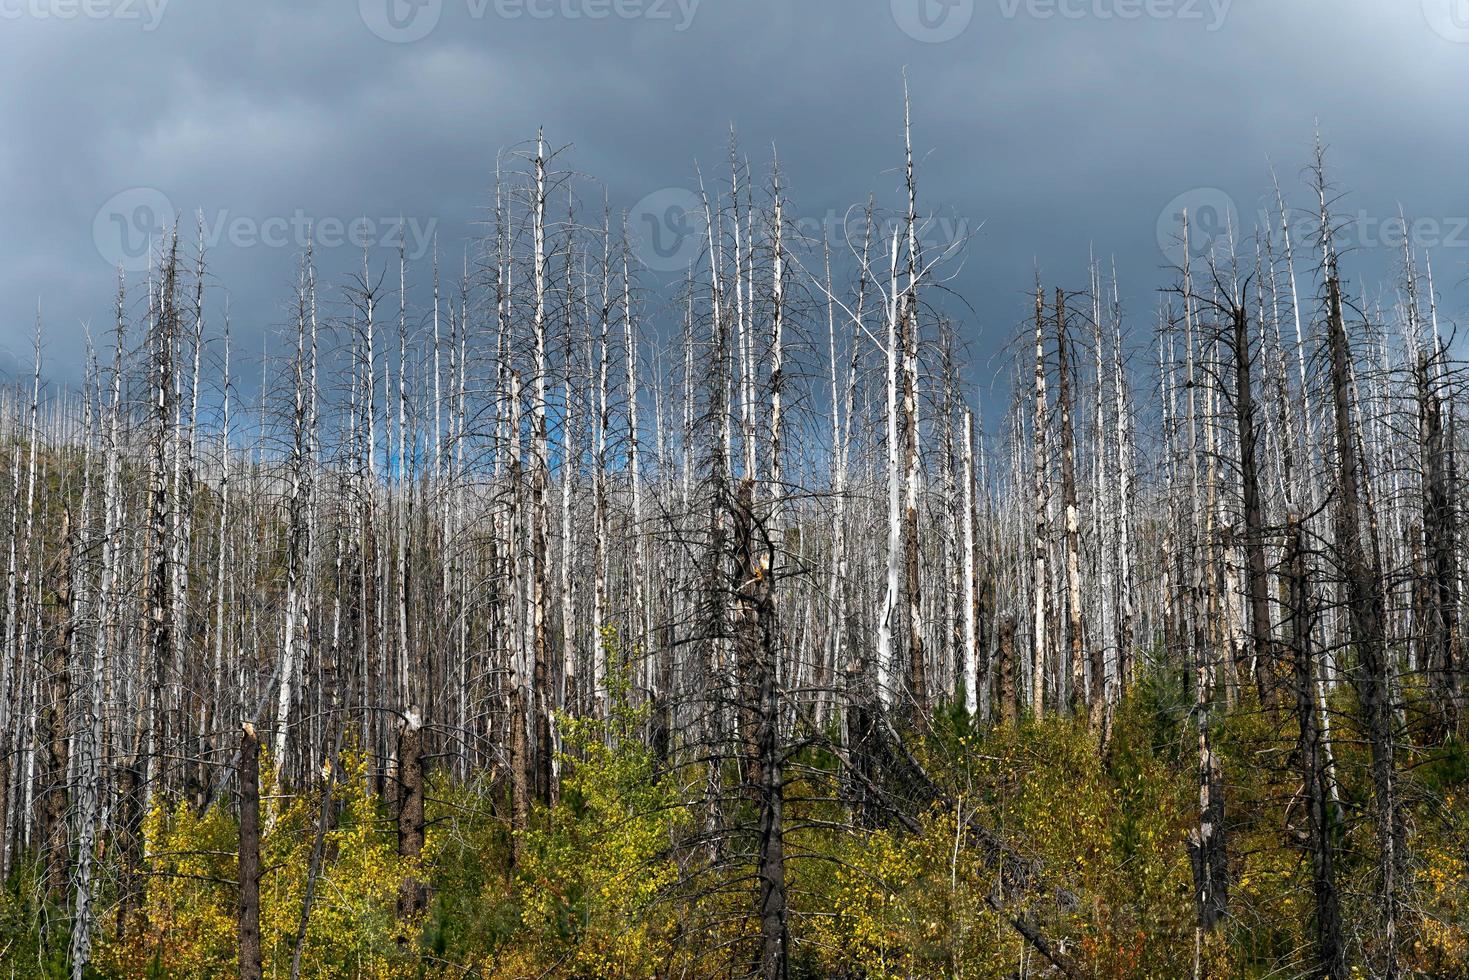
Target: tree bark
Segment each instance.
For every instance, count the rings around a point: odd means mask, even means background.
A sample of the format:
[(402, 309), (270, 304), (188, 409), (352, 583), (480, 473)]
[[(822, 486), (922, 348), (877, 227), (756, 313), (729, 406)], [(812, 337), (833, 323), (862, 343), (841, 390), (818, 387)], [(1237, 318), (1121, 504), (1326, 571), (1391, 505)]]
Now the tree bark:
[[(427, 892), (417, 865), (423, 851), (425, 814), (424, 810), (425, 776), (421, 722), (415, 709), (409, 709), (400, 727), (398, 743), (398, 766), (400, 785), (397, 825), (398, 839), (398, 857), (406, 865), (396, 908), (400, 927), (412, 925), (415, 918), (423, 912), (427, 904)], [(406, 931), (399, 934), (399, 942), (406, 945), (409, 938)]]
[(1385, 644), (1383, 581), (1371, 526), (1361, 526), (1365, 480), (1353, 420), (1351, 388), (1351, 354), (1345, 326), (1341, 288), (1333, 267), (1328, 270), (1328, 339), (1338, 467), (1337, 507), (1335, 545), (1346, 583), (1349, 619), (1357, 660), (1353, 674), (1370, 743), (1375, 825), (1379, 850), (1379, 897), (1384, 933), (1382, 969), (1386, 977), (1396, 976), (1403, 832), (1397, 801), (1391, 659)]
[(1012, 727), (1017, 723), (1018, 709), (1015, 674), (1015, 659), (1014, 642), (1016, 623), (1014, 616), (1005, 616), (999, 621), (997, 642), (998, 650), (998, 696), (1000, 711), (1000, 723), (1005, 726)]
[(1234, 403), (1238, 428), (1243, 511), (1248, 597), (1250, 606), (1251, 638), (1255, 677), (1260, 701), (1272, 713), (1276, 697), (1275, 654), (1270, 621), (1269, 590), (1264, 543), (1264, 520), (1258, 479), (1257, 438), (1253, 384), (1253, 364), (1248, 333), (1248, 317), (1243, 305), (1235, 305), (1230, 311), (1236, 387)]
[(1294, 624), (1294, 687), (1298, 732), (1296, 755), (1307, 818), (1306, 847), (1311, 854), (1317, 974), (1333, 980), (1343, 980), (1349, 973), (1342, 932), (1340, 905), (1335, 882), (1335, 861), (1328, 779), (1323, 737), (1317, 710), (1315, 655), (1311, 640), (1316, 609), (1305, 554), (1303, 529), (1299, 518), (1293, 513), (1288, 520), (1286, 562), (1291, 618)]
[(260, 899), (261, 865), (259, 759), (260, 743), (253, 726), (245, 724), (241, 737), (238, 774), (240, 815), (239, 822), (238, 886), (239, 893), (238, 944), (239, 980), (262, 980), (262, 956), (260, 926)]
[(1048, 657), (1049, 521), (1049, 482), (1047, 470), (1046, 437), (1048, 422), (1044, 341), (1044, 296), (1041, 286), (1037, 283), (1035, 301), (1035, 343), (1033, 449), (1034, 477), (1034, 533), (1032, 541), (1033, 565), (1032, 598), (1032, 648), (1031, 713), (1036, 720), (1042, 719), (1044, 711), (1045, 678)]
[(45, 887), (48, 899), (57, 903), (64, 898), (68, 884), (69, 848), (67, 813), (69, 806), (69, 756), (70, 734), (67, 730), (71, 697), (70, 657), (75, 628), (72, 588), (74, 542), (69, 509), (63, 512), (60, 534), (63, 541), (62, 553), (55, 575), (52, 627), (54, 638), (51, 645), (48, 667), (50, 689), (44, 722), (46, 756), (42, 835), (46, 847)]

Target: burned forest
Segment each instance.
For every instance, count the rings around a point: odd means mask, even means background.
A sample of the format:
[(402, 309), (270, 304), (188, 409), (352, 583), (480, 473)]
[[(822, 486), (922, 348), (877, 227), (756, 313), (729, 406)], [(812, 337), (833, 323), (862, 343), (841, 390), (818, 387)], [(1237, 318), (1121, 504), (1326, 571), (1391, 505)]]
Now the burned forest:
[[(1463, 638), (1469, 509), (1460, 505), (1469, 383), (1430, 251), (1404, 240), (1387, 281), (1363, 280), (1342, 202), (1352, 175), (1322, 149), (1277, 184), (1263, 164), (1259, 220), (1209, 230), (1181, 210), (1162, 289), (1137, 293), (1078, 229), (1075, 264), (1010, 284), (1012, 319), (980, 324), (953, 284), (974, 230), (947, 236), (923, 182), (927, 147), (943, 138), (895, 117), (884, 188), (815, 232), (773, 150), (729, 146), (696, 170), (667, 224), (682, 233), (679, 268), (649, 269), (645, 227), (578, 166), (579, 151), (539, 133), (492, 159), (473, 241), (368, 250), (348, 277), (321, 277), (313, 245), (291, 256), (265, 354), (231, 345), (230, 292), (187, 214), (152, 241), (145, 271), (117, 273), (114, 307), (88, 329), (38, 322), (33, 365), (0, 390), (0, 544), (5, 556), (0, 711), (0, 961), (7, 977), (834, 977), (1451, 977), (1469, 973), (1469, 767)], [(66, 349), (87, 361), (82, 385), (52, 382), (48, 363)]]

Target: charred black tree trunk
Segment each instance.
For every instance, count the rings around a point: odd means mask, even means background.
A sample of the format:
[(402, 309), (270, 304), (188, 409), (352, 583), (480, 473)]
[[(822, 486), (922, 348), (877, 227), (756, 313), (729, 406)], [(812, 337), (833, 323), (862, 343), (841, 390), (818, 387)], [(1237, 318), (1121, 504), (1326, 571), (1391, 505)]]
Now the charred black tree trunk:
[(1345, 581), (1352, 640), (1358, 660), (1352, 673), (1370, 743), (1375, 822), (1380, 853), (1380, 901), (1384, 932), (1382, 974), (1391, 978), (1398, 974), (1396, 954), (1403, 833), (1397, 803), (1390, 655), (1385, 644), (1383, 578), (1370, 523), (1363, 528), (1365, 481), (1353, 424), (1350, 350), (1345, 325), (1340, 284), (1333, 270), (1328, 270), (1328, 335), (1338, 468), (1338, 491), (1335, 544)]
[(1459, 693), (1456, 681), (1459, 670), (1458, 582), (1456, 564), (1457, 532), (1450, 480), (1445, 462), (1449, 449), (1446, 444), (1441, 397), (1434, 388), (1437, 354), (1432, 365), (1426, 356), (1420, 356), (1416, 369), (1418, 387), (1423, 521), (1422, 527), (1426, 581), (1422, 583), (1420, 604), (1424, 634), (1424, 665), (1433, 702), (1439, 713), (1434, 725), (1435, 742), (1457, 729), (1459, 714)]
[(1213, 751), (1206, 717), (1200, 719), (1199, 737), (1200, 743), (1199, 778), (1200, 812), (1198, 825), (1190, 829), (1187, 843), (1194, 877), (1198, 928), (1206, 932), (1218, 926), (1228, 910), (1228, 871), (1222, 770)]
[[(415, 710), (410, 710), (401, 724), (398, 741), (399, 807), (397, 822), (399, 858), (407, 864), (408, 869), (401, 886), (397, 906), (397, 914), (401, 926), (408, 925), (427, 907), (427, 891), (418, 874), (417, 863), (421, 857), (424, 844), (424, 765), (421, 723)], [(402, 931), (399, 937), (399, 943), (408, 944), (408, 932)]]
[(741, 609), (739, 624), (742, 661), (748, 657), (749, 682), (758, 699), (753, 707), (753, 759), (748, 778), (757, 795), (760, 812), (758, 871), (761, 942), (759, 973), (763, 980), (784, 980), (788, 975), (788, 939), (783, 816), (783, 784), (779, 728), (780, 716), (775, 609), (770, 571), (773, 566), (774, 550), (768, 534), (754, 513), (753, 482), (745, 479), (739, 487), (734, 516), (734, 542), (741, 581), (737, 590)]
[(999, 621), (997, 629), (998, 693), (1000, 723), (1005, 726), (1012, 727), (1017, 723), (1018, 711), (1015, 670), (1015, 653), (1014, 644), (1016, 628), (1016, 618), (1012, 615), (1007, 615)]
[(875, 763), (877, 695), (869, 673), (859, 661), (847, 667), (845, 679), (846, 693), (842, 735), (846, 761), (843, 770), (843, 790), (851, 806), (854, 819), (861, 826), (869, 827), (879, 825), (878, 802), (872, 790), (878, 773)]
[(260, 924), (260, 889), (261, 873), (260, 836), (259, 740), (254, 727), (246, 723), (242, 734), (238, 769), (240, 814), (239, 819), (238, 884), (239, 893), (238, 944), (239, 977), (243, 980), (262, 980), (262, 958)]
[(1287, 531), (1285, 576), (1289, 585), (1288, 599), (1293, 629), (1294, 695), (1299, 734), (1296, 749), (1296, 759), (1302, 782), (1302, 795), (1308, 821), (1304, 844), (1311, 857), (1316, 954), (1315, 974), (1334, 980), (1347, 977), (1347, 963), (1343, 940), (1339, 898), (1335, 884), (1334, 847), (1325, 748), (1316, 699), (1315, 654), (1311, 644), (1316, 612), (1306, 559), (1302, 525), (1297, 517), (1292, 514)]
[(1074, 717), (1081, 717), (1089, 703), (1096, 709), (1089, 720), (1094, 731), (1100, 731), (1103, 702), (1101, 687), (1104, 679), (1099, 675), (1093, 679), (1095, 687), (1088, 698), (1080, 586), (1080, 553), (1078, 500), (1075, 475), (1075, 441), (1069, 361), (1070, 355), (1065, 292), (1058, 288), (1055, 297), (1055, 309), (1058, 344), (1058, 400), (1065, 563), (1064, 569), (1067, 599), (1066, 618), (1070, 679), (1070, 708)]
[(1258, 445), (1253, 384), (1253, 368), (1248, 331), (1248, 317), (1242, 305), (1230, 309), (1236, 388), (1234, 401), (1238, 428), (1244, 528), (1244, 546), (1250, 608), (1252, 651), (1256, 684), (1262, 705), (1273, 712), (1276, 697), (1275, 654), (1271, 631), (1267, 568), (1264, 544), (1264, 522), (1259, 483)]
[(48, 898), (55, 903), (63, 900), (68, 886), (69, 846), (67, 821), (69, 761), (68, 712), (71, 691), (69, 658), (74, 632), (71, 583), (74, 545), (70, 524), (70, 511), (63, 512), (61, 532), (64, 544), (55, 579), (52, 627), (54, 636), (49, 657), (50, 692), (43, 719), (45, 758), (41, 813), (42, 819), (42, 838), (45, 843), (45, 887)]
[(917, 482), (918, 476), (919, 427), (917, 393), (918, 336), (919, 330), (917, 302), (911, 291), (904, 298), (905, 313), (900, 318), (903, 351), (902, 382), (902, 416), (905, 459), (903, 533), (907, 607), (908, 681), (916, 719), (924, 719), (930, 704), (929, 686), (922, 631), (922, 590)]
[(650, 742), (653, 748), (655, 757), (660, 763), (667, 764), (673, 749), (673, 709), (675, 670), (674, 657), (674, 639), (672, 625), (668, 624), (661, 629), (662, 637), (657, 654), (657, 680), (658, 686), (653, 705)]
[(762, 765), (760, 740), (763, 722), (761, 715), (764, 693), (761, 687), (764, 654), (760, 602), (769, 590), (767, 578), (771, 568), (764, 563), (766, 556), (758, 543), (755, 518), (753, 514), (754, 498), (753, 480), (745, 479), (738, 486), (734, 510), (733, 547), (738, 579), (736, 586), (733, 620), (738, 681), (737, 709), (739, 744), (743, 783), (748, 793), (758, 799), (763, 790)]

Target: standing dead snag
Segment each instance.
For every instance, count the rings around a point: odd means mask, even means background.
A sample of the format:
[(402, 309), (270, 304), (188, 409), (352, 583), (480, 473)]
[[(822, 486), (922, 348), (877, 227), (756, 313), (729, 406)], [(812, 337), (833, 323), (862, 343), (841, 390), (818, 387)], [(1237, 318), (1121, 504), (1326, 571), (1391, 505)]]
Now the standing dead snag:
[(1129, 428), (1127, 397), (1122, 361), (1122, 315), (1115, 270), (1113, 280), (1113, 339), (1112, 358), (1117, 457), (1116, 502), (1115, 512), (1119, 594), (1119, 605), (1117, 623), (1117, 687), (1119, 696), (1127, 690), (1134, 678), (1133, 636), (1135, 607), (1131, 515), (1132, 444)]
[(70, 734), (67, 722), (71, 698), (70, 655), (75, 629), (72, 584), (75, 543), (68, 508), (63, 511), (60, 533), (63, 543), (61, 555), (54, 573), (52, 627), (53, 635), (48, 666), (50, 693), (43, 721), (46, 755), (42, 804), (42, 838), (45, 844), (45, 889), (50, 900), (57, 903), (64, 897), (68, 881), (69, 851), (67, 816), (70, 794), (68, 787)]
[(307, 343), (309, 334), (315, 336), (315, 276), (309, 254), (302, 262), (297, 288), (296, 343), (292, 367), (293, 382), (292, 433), (287, 511), (287, 543), (285, 561), (285, 611), (279, 661), (277, 667), (279, 682), (272, 758), (275, 788), (290, 785), (284, 774), (289, 770), (287, 747), (302, 637), (309, 615), (302, 586), (308, 570), (306, 560), (310, 545), (309, 501), (311, 474), (307, 383), (314, 368), (308, 370), (307, 357), (310, 352), (314, 363), (314, 342), (309, 352)]
[(999, 620), (997, 637), (999, 720), (1002, 725), (1012, 727), (1017, 723), (1018, 711), (1015, 672), (1015, 659), (1014, 642), (1016, 627), (1016, 621), (1014, 615), (1008, 615)]
[(740, 580), (738, 587), (741, 611), (738, 621), (742, 660), (749, 673), (746, 689), (759, 698), (751, 707), (755, 728), (749, 743), (754, 753), (747, 782), (755, 791), (760, 810), (758, 870), (761, 933), (760, 976), (765, 980), (784, 980), (788, 975), (789, 930), (787, 920), (783, 813), (784, 799), (778, 677), (778, 652), (773, 585), (770, 574), (775, 552), (768, 529), (754, 514), (754, 481), (747, 479), (740, 483), (734, 503), (734, 541)]
[(1323, 734), (1317, 712), (1315, 655), (1312, 644), (1316, 607), (1305, 556), (1304, 534), (1301, 519), (1293, 513), (1288, 518), (1284, 575), (1288, 584), (1288, 610), (1293, 629), (1293, 683), (1299, 735), (1296, 748), (1296, 759), (1302, 781), (1302, 792), (1307, 818), (1306, 847), (1309, 851), (1312, 867), (1317, 972), (1331, 980), (1340, 980), (1348, 975), (1342, 930), (1340, 906), (1335, 880), (1335, 861), (1329, 787)]
[(1457, 521), (1452, 496), (1454, 488), (1450, 473), (1452, 444), (1445, 431), (1442, 397), (1436, 388), (1441, 351), (1436, 349), (1432, 358), (1420, 353), (1415, 372), (1419, 410), (1419, 449), (1421, 461), (1422, 531), (1425, 548), (1426, 578), (1421, 602), (1426, 656), (1424, 666), (1439, 714), (1437, 721), (1440, 736), (1457, 730), (1460, 710), (1458, 680), (1460, 668), (1459, 577), (1457, 569)]
[(1253, 368), (1248, 329), (1248, 318), (1242, 298), (1227, 310), (1230, 321), (1236, 385), (1234, 404), (1238, 428), (1241, 487), (1245, 529), (1243, 545), (1246, 557), (1252, 649), (1257, 687), (1261, 703), (1273, 712), (1275, 697), (1275, 653), (1271, 633), (1268, 580), (1264, 543), (1264, 520), (1259, 484), (1258, 446), (1252, 373)]
[[(1070, 703), (1072, 715), (1080, 717), (1088, 701), (1080, 574), (1080, 548), (1078, 502), (1075, 473), (1075, 444), (1069, 364), (1069, 341), (1065, 292), (1058, 287), (1055, 296), (1058, 368), (1058, 402), (1060, 433), (1062, 500), (1064, 511), (1064, 536), (1067, 601), (1067, 631), (1071, 688)], [(1092, 703), (1097, 709), (1090, 721), (1094, 733), (1100, 731), (1103, 677), (1093, 678)]]
[(529, 700), (526, 693), (528, 648), (516, 614), (521, 608), (519, 597), (524, 590), (524, 573), (519, 555), (519, 547), (524, 521), (523, 483), (521, 453), (520, 375), (510, 370), (508, 388), (510, 417), (509, 464), (507, 468), (511, 499), (506, 520), (506, 565), (507, 593), (501, 604), (504, 610), (509, 610), (503, 636), (507, 669), (505, 676), (507, 744), (511, 789), (512, 865), (519, 865), (522, 856), (523, 838), (529, 822), (531, 782), (530, 748), (527, 738)]
[(543, 137), (538, 133), (534, 163), (534, 183), (532, 209), (534, 305), (532, 323), (534, 363), (531, 438), (531, 521), (529, 530), (531, 573), (529, 583), (529, 632), (532, 657), (529, 707), (532, 713), (532, 757), (534, 761), (534, 787), (538, 800), (549, 805), (553, 796), (553, 771), (551, 667), (547, 619), (549, 450), (548, 445), (548, 367), (546, 301), (548, 280), (546, 247), (547, 159)]
[(963, 437), (960, 504), (961, 508), (961, 528), (962, 607), (960, 614), (962, 625), (962, 643), (961, 662), (965, 688), (966, 710), (972, 718), (978, 716), (980, 703), (979, 692), (978, 606), (980, 599), (976, 589), (975, 554), (976, 550), (975, 523), (973, 436), (973, 412), (967, 409), (963, 413)]
[(262, 956), (260, 926), (260, 883), (261, 879), (260, 832), (259, 739), (253, 725), (244, 723), (240, 746), (238, 774), (239, 787), (238, 906), (238, 959), (240, 980), (262, 980)]
[(917, 235), (916, 191), (910, 130), (905, 96), (906, 182), (908, 195), (907, 234), (908, 281), (902, 300), (902, 311), (899, 322), (901, 351), (903, 444), (905, 453), (903, 534), (906, 575), (910, 697), (919, 717), (929, 709), (929, 688), (923, 638), (919, 526), (920, 461), (919, 456), (918, 381), (919, 313), (918, 300), (919, 262)]
[(736, 647), (737, 693), (737, 716), (743, 778), (747, 790), (756, 796), (763, 791), (762, 756), (760, 743), (762, 698), (760, 685), (764, 654), (763, 627), (760, 604), (769, 591), (768, 579), (773, 570), (757, 540), (753, 514), (754, 498), (753, 481), (747, 478), (740, 482), (734, 503), (733, 549), (738, 578), (733, 609), (733, 627)]
[[(1385, 936), (1382, 968), (1387, 976), (1396, 976), (1403, 829), (1397, 803), (1391, 656), (1385, 645), (1383, 577), (1375, 541), (1370, 542), (1371, 508), (1364, 500), (1365, 480), (1352, 411), (1351, 353), (1345, 326), (1340, 282), (1336, 274), (1334, 259), (1329, 253), (1327, 273), (1328, 340), (1338, 469), (1335, 545), (1346, 583), (1348, 614), (1358, 664), (1352, 674), (1360, 700), (1370, 744), (1375, 823), (1380, 854), (1380, 898)], [(1365, 504), (1368, 509), (1368, 528), (1363, 528), (1362, 513)]]
[(397, 821), (399, 859), (406, 863), (406, 873), (400, 889), (397, 908), (400, 930), (398, 942), (406, 945), (410, 939), (406, 929), (427, 906), (427, 890), (420, 877), (417, 865), (424, 847), (424, 767), (421, 722), (416, 709), (409, 709), (401, 723), (398, 740), (399, 806)]
[(1038, 721), (1043, 715), (1047, 654), (1048, 622), (1049, 482), (1047, 469), (1046, 436), (1048, 421), (1044, 340), (1044, 295), (1041, 285), (1037, 282), (1035, 300), (1034, 418), (1033, 427), (1034, 511), (1032, 605), (1032, 644), (1031, 712)]
[(1222, 770), (1212, 746), (1206, 699), (1201, 697), (1198, 712), (1198, 770), (1199, 814), (1196, 826), (1190, 828), (1187, 842), (1194, 878), (1198, 928), (1203, 932), (1211, 931), (1220, 923), (1228, 908), (1228, 869)]

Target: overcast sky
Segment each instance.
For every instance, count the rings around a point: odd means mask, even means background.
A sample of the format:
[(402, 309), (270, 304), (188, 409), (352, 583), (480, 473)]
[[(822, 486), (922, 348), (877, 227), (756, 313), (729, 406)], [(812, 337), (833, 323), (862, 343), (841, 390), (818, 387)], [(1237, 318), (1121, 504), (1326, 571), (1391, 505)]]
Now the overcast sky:
[(652, 211), (694, 184), (695, 162), (721, 174), (731, 124), (759, 173), (776, 146), (795, 214), (809, 221), (897, 189), (901, 159), (901, 69), (908, 66), (923, 205), (971, 234), (956, 285), (975, 312), (964, 331), (982, 363), (1023, 318), (1036, 262), (1051, 282), (1084, 286), (1089, 250), (1117, 263), (1128, 308), (1145, 327), (1164, 278), (1172, 216), (1185, 204), (1206, 219), (1232, 207), (1249, 222), (1269, 198), (1272, 161), (1294, 201), (1309, 203), (1302, 177), (1318, 119), (1347, 216), (1361, 216), (1347, 270), (1360, 289), (1388, 283), (1397, 249), (1388, 221), (1402, 208), (1432, 256), (1447, 315), (1466, 308), (1469, 253), (1469, 124), (1469, 0), (328, 0), (170, 0), (0, 0), (0, 346), (25, 363), (37, 303), (44, 317), (48, 376), (63, 381), (81, 376), (83, 324), (106, 329), (116, 262), (136, 265), (143, 233), (158, 214), (203, 212), (214, 236), (212, 270), (230, 300), (238, 345), (253, 351), (282, 319), (305, 221), (315, 222), (323, 240), (322, 279), (338, 279), (361, 261), (352, 234), (387, 241), (404, 215), (410, 249), (435, 231), (445, 253), (458, 254), (489, 197), (496, 153), (545, 129), (553, 144), (572, 143), (565, 164), (604, 180), (614, 207)]

